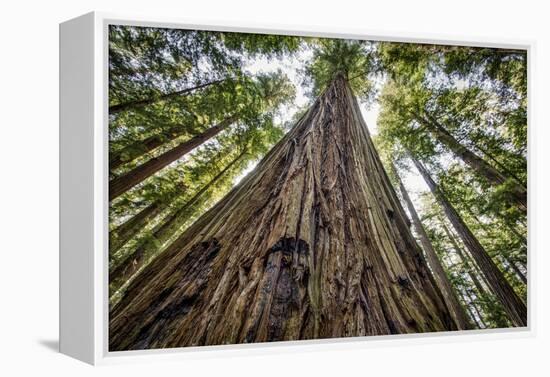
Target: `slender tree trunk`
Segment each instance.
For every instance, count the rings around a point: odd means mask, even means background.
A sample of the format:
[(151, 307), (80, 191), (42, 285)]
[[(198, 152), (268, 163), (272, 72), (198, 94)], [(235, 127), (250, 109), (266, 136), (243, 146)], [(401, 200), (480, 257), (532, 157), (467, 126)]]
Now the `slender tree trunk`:
[[(521, 235), (513, 225), (509, 223), (505, 217), (501, 217), (504, 224), (522, 243), (522, 244), (527, 245), (527, 241), (525, 237)], [(478, 217), (476, 214), (474, 214), (470, 207), (466, 206), (466, 208), (465, 208), (468, 213), (480, 226), (484, 228), (484, 230), (488, 230), (487, 225), (482, 222)]]
[[(221, 179), (237, 162), (243, 158), (246, 152), (242, 152), (204, 186), (188, 201), (181, 207), (161, 222), (153, 231), (153, 237), (162, 247), (179, 228), (183, 223), (191, 215), (190, 210), (197, 202), (201, 196)], [(115, 292), (123, 285), (137, 272), (143, 267), (147, 260), (148, 246), (144, 243), (137, 247), (135, 251), (131, 253), (112, 270), (109, 277), (111, 291)]]
[[(456, 288), (459, 293), (463, 303), (471, 317), (476, 324), (478, 328), (485, 328), (486, 326), (482, 318), (482, 314), (471, 293), (472, 293), (468, 286), (463, 285)], [(447, 258), (442, 258), (442, 263), (447, 266), (450, 275), (458, 279), (457, 274), (452, 272), (452, 269), (455, 265), (450, 258), (449, 254), (447, 254)], [(468, 277), (472, 278), (473, 275), (470, 269), (470, 264), (466, 270)], [(461, 266), (465, 265), (463, 258), (462, 260)], [(472, 307), (473, 307), (477, 316), (472, 312)], [(455, 243), (455, 251), (460, 249), (456, 249), (458, 247)], [(480, 297), (478, 292), (475, 297)]]
[[(503, 256), (502, 255), (503, 263), (504, 261), (503, 266), (508, 265), (509, 267), (517, 277), (517, 278), (525, 284), (527, 282), (526, 277), (518, 268), (515, 264), (507, 258)], [(487, 224), (483, 223), (469, 208), (467, 211), (476, 223), (483, 229), (486, 234), (490, 234), (490, 231)]]
[(527, 275), (522, 271), (520, 269), (515, 262), (511, 260), (508, 258), (506, 258), (512, 269), (521, 281), (525, 284), (527, 284)]
[(514, 225), (506, 221), (504, 221), (504, 223), (509, 230), (518, 238), (523, 245), (527, 246), (527, 238), (521, 234), (520, 233), (515, 227)]
[(309, 110), (248, 176), (210, 210), (200, 218), (133, 280), (119, 303), (110, 312), (110, 351), (121, 350), (273, 341), (449, 330), (456, 329), (407, 223), (406, 216), (383, 168), (349, 85), (343, 76), (337, 76)]
[[(467, 164), (490, 183), (495, 186), (497, 186), (507, 182), (507, 177), (474, 153), (462, 145), (446, 130), (442, 126), (432, 119), (427, 119), (414, 112), (413, 114), (417, 121), (425, 125), (438, 140), (445, 145)], [(511, 189), (511, 200), (516, 203), (519, 209), (525, 212), (527, 211), (527, 191), (525, 187), (515, 182), (510, 181)]]
[(475, 323), (477, 328), (481, 329), (485, 327), (482, 323), (481, 319), (475, 315), (471, 307), (472, 303), (470, 301), (466, 299), (466, 295), (462, 294), (464, 305), (466, 308), (472, 321)]
[(170, 99), (190, 94), (194, 91), (213, 85), (218, 84), (224, 81), (224, 79), (204, 83), (193, 87), (181, 90), (159, 95), (144, 99), (131, 101), (122, 103), (115, 105), (109, 106), (109, 114), (115, 114), (124, 111), (137, 109), (158, 102), (158, 101)]
[[(470, 316), (479, 328), (486, 328), (482, 313), (474, 297), (472, 297), (472, 290), (467, 286), (463, 285), (457, 289), (460, 293), (466, 308)], [(461, 266), (465, 269), (468, 276), (473, 283), (476, 289), (475, 296), (478, 298), (486, 292), (484, 287), (480, 283), (476, 276), (472, 271), (471, 265), (446, 226), (442, 220), (441, 222), (452, 244), (456, 254), (459, 255), (461, 262)], [(450, 266), (452, 263), (447, 262), (447, 266)]]
[(415, 229), (420, 239), (421, 244), (427, 257), (427, 261), (434, 275), (435, 280), (445, 299), (446, 303), (455, 323), (459, 329), (469, 329), (472, 327), (468, 320), (465, 312), (459, 301), (455, 291), (452, 286), (435, 250), (427, 234), (417, 213), (413, 203), (403, 183), (400, 178), (396, 168), (392, 166), (402, 195), (408, 209)]
[(483, 315), (481, 311), (478, 306), (474, 297), (472, 297), (472, 293), (466, 288), (465, 289), (465, 294), (468, 299), (469, 303), (469, 307), (471, 306), (475, 312), (476, 321), (478, 324), (479, 328), (487, 328), (486, 324), (483, 319)]
[(514, 263), (508, 258), (504, 256), (503, 256), (498, 255), (498, 260), (500, 261), (503, 268), (506, 272), (516, 277), (517, 280), (522, 282), (523, 284), (527, 284), (527, 279)]
[(166, 206), (161, 200), (156, 200), (116, 228), (109, 232), (109, 254), (113, 255), (130, 240), (136, 236), (146, 225), (147, 223), (151, 221), (164, 210)]
[[(123, 165), (136, 159), (181, 136), (186, 132), (186, 127), (183, 125), (179, 125), (170, 128), (169, 130), (157, 135), (153, 135), (143, 140), (138, 141), (133, 144), (122, 149), (122, 150), (112, 154), (109, 161), (109, 169), (112, 171)], [(218, 126), (226, 127), (238, 120), (236, 116), (230, 116), (222, 120)]]
[(465, 268), (469, 276), (477, 290), (480, 295), (486, 294), (486, 290), (484, 286), (477, 277), (476, 272), (481, 272), (476, 269), (476, 266), (471, 264), (468, 257), (464, 253), (458, 244), (456, 240), (447, 227), (444, 223), (442, 223), (444, 230), (452, 245), (455, 251)]
[(526, 183), (517, 176), (509, 169), (503, 164), (499, 162), (497, 158), (486, 149), (476, 144), (476, 148), (480, 151), (493, 162), (495, 166), (507, 176), (511, 177), (512, 178), (516, 181), (516, 183), (520, 185), (524, 188), (526, 187)]
[(194, 149), (218, 134), (231, 124), (223, 122), (215, 126), (211, 127), (202, 133), (182, 143), (157, 157), (152, 158), (146, 162), (138, 166), (126, 173), (110, 181), (109, 188), (109, 200), (113, 200), (128, 190), (160, 170), (171, 163), (179, 159)]
[(417, 160), (413, 157), (411, 157), (415, 165), (423, 177), (432, 192), (443, 208), (447, 216), (455, 229), (462, 239), (467, 248), (485, 276), (490, 288), (500, 301), (507, 313), (510, 319), (515, 326), (527, 326), (527, 310), (524, 303), (515, 292), (502, 273), (477, 239), (466, 225), (458, 213), (442, 193), (424, 166)]

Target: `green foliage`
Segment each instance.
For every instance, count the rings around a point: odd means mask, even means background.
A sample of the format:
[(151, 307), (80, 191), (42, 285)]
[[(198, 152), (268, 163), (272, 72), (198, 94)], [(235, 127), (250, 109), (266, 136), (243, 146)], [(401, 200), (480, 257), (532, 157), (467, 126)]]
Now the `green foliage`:
[(312, 85), (311, 97), (317, 97), (332, 80), (338, 74), (344, 75), (350, 84), (356, 96), (366, 102), (372, 101), (375, 91), (373, 83), (369, 76), (373, 70), (373, 48), (372, 44), (364, 41), (336, 39), (316, 39), (309, 42), (313, 49), (313, 56), (311, 60), (304, 70), (306, 84)]
[[(509, 327), (509, 323), (504, 310), (497, 299), (488, 289), (481, 275), (475, 266), (475, 262), (470, 257), (465, 247), (451, 231), (451, 225), (444, 220), (444, 215), (431, 196), (423, 194), (421, 201), (422, 222), (431, 241), (453, 286), (462, 298), (464, 303), (475, 316), (472, 320), (482, 327), (495, 328)], [(488, 241), (484, 237), (483, 242)], [(460, 248), (460, 254), (456, 247)], [(477, 279), (476, 285), (473, 279)]]
[[(311, 52), (311, 57), (300, 71), (311, 99), (319, 95), (336, 75), (343, 75), (362, 104), (380, 103), (375, 143), (386, 165), (394, 163), (400, 172), (408, 170), (408, 153), (412, 154), (427, 166), (449, 200), (519, 294), (525, 298), (527, 288), (520, 275), (526, 273), (526, 215), (507, 201), (515, 185), (527, 183), (527, 82), (526, 55), (523, 51), (465, 47), (316, 38), (119, 26), (111, 26), (109, 32), (109, 106), (142, 101), (147, 103), (110, 114), (109, 122), (110, 157), (122, 160), (121, 164), (110, 171), (111, 178), (119, 176), (217, 125), (230, 121), (231, 126), (114, 200), (110, 206), (110, 229), (115, 228), (153, 203), (162, 203), (162, 211), (112, 257), (110, 266), (117, 266), (140, 247), (146, 250), (146, 264), (164, 250), (202, 214), (227, 193), (234, 185), (307, 111), (307, 106), (297, 110), (287, 123), (279, 124), (282, 108), (293, 105), (296, 89), (282, 71), (247, 75), (245, 65), (258, 59), (279, 59), (305, 51)], [(422, 195), (420, 211), (429, 236), (455, 289), (474, 321), (481, 327), (504, 327), (509, 323), (501, 305), (488, 290), (475, 264), (459, 241), (466, 259), (461, 257), (445, 228), (450, 228), (434, 200)], [(438, 124), (465, 148), (472, 152), (509, 178), (502, 185), (492, 186), (462, 161), (428, 129), (429, 124)], [(169, 238), (160, 237), (157, 230), (175, 215), (180, 214), (171, 224)], [(153, 138), (157, 144), (151, 149), (145, 144)], [(115, 302), (125, 286), (111, 297)], [(231, 166), (219, 179), (215, 179), (227, 166)], [(187, 89), (184, 95), (169, 95)]]
[[(396, 164), (401, 171), (407, 170), (409, 153), (425, 163), (448, 199), (490, 255), (519, 295), (525, 298), (527, 288), (520, 275), (526, 274), (526, 214), (508, 202), (510, 192), (518, 185), (525, 185), (527, 179), (526, 158), (526, 69), (524, 57), (516, 51), (503, 52), (498, 50), (445, 46), (381, 43), (377, 50), (377, 66), (387, 77), (378, 100), (381, 108), (378, 120), (378, 134), (375, 140), (377, 147)], [(443, 229), (444, 217), (434, 201), (424, 197), (420, 212), (424, 215), (423, 222), (454, 286), (462, 296), (463, 301), (481, 327), (508, 327), (508, 320), (498, 300), (487, 290), (481, 292), (473, 283), (471, 274), (482, 280), (474, 262), (464, 265)], [(495, 187), (491, 185), (437, 139), (429, 129), (430, 122), (440, 124), (454, 139), (508, 177), (507, 181)], [(467, 256), (464, 245), (459, 245)]]
[(214, 32), (208, 31), (121, 26), (111, 25), (109, 29), (109, 101), (111, 105), (128, 101), (149, 98), (221, 79), (237, 79), (243, 76), (242, 67), (247, 58), (259, 56), (281, 56), (296, 51), (302, 43), (301, 38), (291, 37), (279, 38), (270, 35)]
[(276, 56), (280, 57), (298, 51), (301, 46), (302, 39), (297, 37), (263, 34), (231, 33), (221, 33), (221, 37), (226, 47), (231, 51), (242, 54), (247, 54), (252, 57), (263, 56)]
[[(132, 106), (110, 115), (109, 134), (110, 159), (119, 159), (123, 162), (110, 171), (111, 178), (118, 176), (223, 122), (231, 123), (222, 132), (120, 196), (110, 204), (110, 229), (114, 229), (153, 203), (161, 203), (162, 211), (111, 257), (110, 269), (126, 262), (138, 249), (145, 249), (145, 265), (169, 245), (196, 219), (232, 188), (234, 180), (252, 163), (262, 157), (284, 134), (283, 126), (275, 122), (281, 108), (294, 100), (295, 88), (284, 74), (279, 71), (249, 75), (242, 70), (248, 59), (267, 57), (282, 57), (297, 50), (302, 45), (302, 39), (293, 37), (283, 38), (258, 34), (227, 33), (119, 26), (111, 26), (110, 31), (109, 61), (110, 77), (109, 97), (111, 106), (136, 101), (148, 101), (144, 106)], [(161, 96), (203, 84), (209, 84), (181, 95)], [(117, 283), (111, 299), (116, 300), (122, 291)], [(170, 224), (168, 237), (158, 232), (166, 224)], [(155, 139), (155, 148), (147, 147), (146, 142)]]

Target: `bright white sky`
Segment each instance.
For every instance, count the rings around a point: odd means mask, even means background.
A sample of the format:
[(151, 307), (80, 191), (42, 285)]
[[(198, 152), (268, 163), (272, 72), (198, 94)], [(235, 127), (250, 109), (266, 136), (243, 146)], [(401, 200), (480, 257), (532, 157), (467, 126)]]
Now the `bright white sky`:
[[(281, 59), (269, 59), (264, 58), (251, 60), (246, 66), (245, 70), (252, 74), (273, 72), (279, 70), (286, 74), (293, 83), (296, 89), (296, 97), (294, 105), (282, 109), (280, 120), (284, 122), (290, 120), (296, 111), (301, 107), (308, 103), (309, 100), (305, 93), (306, 91), (300, 75), (300, 69), (304, 68), (304, 63), (310, 58), (312, 54), (311, 50), (304, 50), (290, 57), (285, 57)], [(420, 193), (428, 191), (428, 187), (414, 167), (408, 172), (400, 177), (403, 181), (416, 208), (420, 212), (421, 207), (419, 197)], [(377, 134), (377, 121), (380, 108), (376, 101), (367, 109), (365, 105), (361, 105), (361, 112), (372, 136)], [(245, 170), (240, 176), (236, 178), (235, 183), (239, 182), (246, 175), (256, 166), (257, 161), (249, 166)]]

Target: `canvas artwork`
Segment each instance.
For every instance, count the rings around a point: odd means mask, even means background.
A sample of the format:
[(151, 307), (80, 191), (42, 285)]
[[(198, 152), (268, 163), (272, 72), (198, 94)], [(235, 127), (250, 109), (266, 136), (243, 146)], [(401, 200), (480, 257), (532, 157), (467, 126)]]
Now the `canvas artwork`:
[(111, 24), (108, 29), (109, 193), (109, 288), (108, 349), (114, 351), (440, 332), (527, 326), (527, 50), (166, 28)]

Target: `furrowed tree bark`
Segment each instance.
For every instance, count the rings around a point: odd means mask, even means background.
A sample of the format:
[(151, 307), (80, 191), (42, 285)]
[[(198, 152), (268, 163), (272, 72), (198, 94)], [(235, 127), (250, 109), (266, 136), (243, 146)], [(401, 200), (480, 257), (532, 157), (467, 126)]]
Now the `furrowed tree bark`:
[(194, 91), (205, 88), (212, 85), (218, 84), (226, 80), (224, 79), (204, 83), (190, 88), (186, 88), (181, 90), (168, 93), (140, 100), (130, 101), (110, 106), (109, 109), (109, 114), (115, 114), (120, 112), (129, 110), (136, 109), (147, 106), (162, 100), (166, 100), (190, 94)]
[(156, 157), (154, 157), (124, 174), (111, 180), (109, 186), (109, 200), (111, 201), (124, 193), (128, 190), (160, 170), (166, 166), (182, 157), (205, 142), (217, 135), (232, 123), (223, 122), (219, 124), (211, 127), (202, 133), (186, 141)]
[(431, 191), (443, 208), (445, 213), (453, 226), (470, 252), (476, 263), (483, 273), (490, 288), (502, 304), (510, 319), (514, 326), (522, 327), (527, 325), (527, 310), (525, 304), (519, 297), (483, 247), (464, 222), (458, 213), (439, 189), (424, 166), (415, 158), (411, 156), (414, 163), (426, 182)]
[(206, 345), (437, 331), (456, 329), (419, 248), (408, 227), (406, 216), (383, 168), (349, 85), (343, 76), (338, 75), (308, 111), (247, 177), (209, 211), (197, 220), (173, 243), (132, 281), (121, 300), (110, 310), (109, 347), (110, 351)]
[(392, 166), (393, 171), (398, 183), (400, 191), (407, 207), (414, 227), (419, 237), (429, 265), (434, 276), (435, 280), (445, 299), (445, 301), (456, 325), (460, 329), (470, 329), (472, 327), (462, 306), (459, 301), (457, 294), (453, 288), (434, 248), (417, 213), (413, 203), (398, 173), (396, 168)]
[[(169, 128), (171, 129), (169, 130), (157, 135), (153, 135), (143, 140), (135, 142), (135, 143), (111, 155), (109, 161), (109, 169), (112, 171), (125, 164), (145, 155), (159, 147), (168, 143), (183, 135), (186, 131), (185, 125), (180, 125)], [(238, 120), (237, 116), (229, 116), (220, 122), (219, 126), (226, 127)]]
[(413, 112), (413, 115), (418, 122), (426, 126), (436, 139), (447, 146), (450, 150), (490, 183), (495, 186), (498, 186), (508, 182), (511, 188), (511, 199), (523, 213), (527, 211), (527, 191), (525, 187), (519, 184), (515, 179), (507, 177), (474, 153), (462, 145), (444, 128), (440, 124), (433, 120), (424, 118), (417, 113)]
[[(226, 174), (236, 163), (244, 157), (247, 151), (244, 151), (228, 164), (190, 199), (181, 207), (161, 222), (153, 231), (153, 238), (162, 246), (181, 226), (185, 219), (190, 216), (189, 210), (194, 206), (201, 196)], [(137, 272), (141, 269), (146, 261), (147, 253), (148, 249), (146, 244), (141, 244), (121, 262), (113, 269), (109, 276), (111, 291), (115, 292), (133, 276)]]

